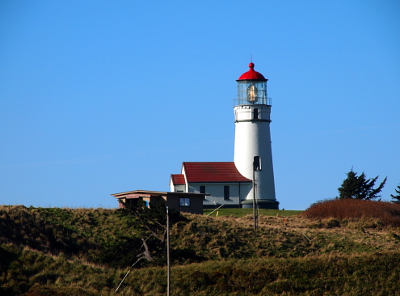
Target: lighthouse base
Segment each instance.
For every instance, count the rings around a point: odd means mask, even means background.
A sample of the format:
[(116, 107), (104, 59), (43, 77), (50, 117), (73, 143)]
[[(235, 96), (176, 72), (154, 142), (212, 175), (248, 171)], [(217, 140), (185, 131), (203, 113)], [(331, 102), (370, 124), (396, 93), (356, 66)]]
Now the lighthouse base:
[[(275, 200), (258, 199), (257, 202), (257, 204), (258, 208), (263, 209), (279, 209), (279, 202)], [(243, 201), (242, 202), (242, 208), (253, 208), (253, 200), (245, 200)]]

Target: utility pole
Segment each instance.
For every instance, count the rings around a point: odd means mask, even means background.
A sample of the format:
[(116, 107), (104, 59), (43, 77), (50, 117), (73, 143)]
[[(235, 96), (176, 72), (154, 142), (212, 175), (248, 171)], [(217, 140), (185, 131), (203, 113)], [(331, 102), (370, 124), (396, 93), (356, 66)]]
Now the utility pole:
[(254, 229), (258, 228), (257, 227), (257, 222), (256, 205), (256, 194), (255, 192), (256, 188), (255, 173), (254, 164), (253, 167), (253, 215), (254, 225)]
[(256, 198), (256, 190), (257, 186), (255, 174), (256, 171), (261, 171), (261, 160), (260, 156), (254, 156), (253, 167), (253, 212), (254, 224), (254, 228), (257, 229), (258, 225), (258, 208)]
[(167, 223), (166, 227), (167, 227), (166, 231), (167, 241), (167, 296), (171, 295), (170, 294), (170, 247), (169, 236), (170, 238), (169, 229), (169, 220), (168, 205), (166, 208), (166, 213)]

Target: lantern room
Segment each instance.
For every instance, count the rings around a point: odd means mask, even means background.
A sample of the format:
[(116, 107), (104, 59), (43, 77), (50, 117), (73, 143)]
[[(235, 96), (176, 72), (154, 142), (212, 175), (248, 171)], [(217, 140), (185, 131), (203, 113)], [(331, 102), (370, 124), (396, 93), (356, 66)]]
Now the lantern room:
[(237, 81), (237, 91), (238, 89), (237, 98), (235, 101), (235, 105), (252, 105), (256, 104), (267, 105), (271, 105), (270, 98), (267, 97), (267, 83), (268, 79), (264, 78), (262, 74), (254, 70), (254, 63), (250, 63), (249, 66), (250, 70), (241, 75)]

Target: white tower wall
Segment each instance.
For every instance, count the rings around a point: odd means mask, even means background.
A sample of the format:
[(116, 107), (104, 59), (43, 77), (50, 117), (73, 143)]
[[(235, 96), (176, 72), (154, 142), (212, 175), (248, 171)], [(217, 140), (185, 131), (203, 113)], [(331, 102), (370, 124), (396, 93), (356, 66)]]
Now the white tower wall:
[[(236, 167), (241, 174), (247, 178), (253, 180), (253, 168), (254, 156), (259, 156), (261, 160), (261, 171), (255, 171), (256, 189), (255, 196), (258, 201), (264, 200), (268, 200), (277, 206), (275, 192), (273, 168), (270, 129), (270, 118), (271, 106), (262, 104), (253, 104), (251, 105), (239, 105), (234, 107), (235, 119), (235, 133), (234, 156), (234, 162)], [(253, 200), (253, 190), (251, 190), (245, 200)]]

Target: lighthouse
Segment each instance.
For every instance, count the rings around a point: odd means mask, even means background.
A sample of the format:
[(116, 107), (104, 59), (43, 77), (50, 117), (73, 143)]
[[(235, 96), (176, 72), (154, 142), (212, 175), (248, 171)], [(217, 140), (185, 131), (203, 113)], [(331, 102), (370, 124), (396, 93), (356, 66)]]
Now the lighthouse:
[(276, 200), (272, 156), (270, 128), (271, 100), (267, 95), (267, 79), (260, 73), (254, 70), (254, 63), (249, 63), (249, 70), (241, 75), (237, 81), (237, 97), (234, 103), (234, 117), (235, 129), (234, 152), (234, 163), (239, 173), (248, 179), (253, 180), (252, 187), (248, 192), (245, 198), (241, 203), (243, 208), (252, 208), (255, 203), (259, 208), (272, 209), (278, 209), (279, 202)]
[(235, 138), (234, 143), (234, 162), (183, 162), (180, 174), (171, 174), (169, 184), (171, 192), (184, 192), (205, 194), (203, 201), (203, 208), (214, 208), (220, 206), (227, 208), (251, 208), (278, 209), (279, 202), (276, 200), (272, 159), (270, 128), (271, 99), (267, 95), (267, 81), (261, 73), (254, 71), (254, 64), (250, 63), (248, 72), (241, 75), (237, 81), (237, 97), (234, 101)]

